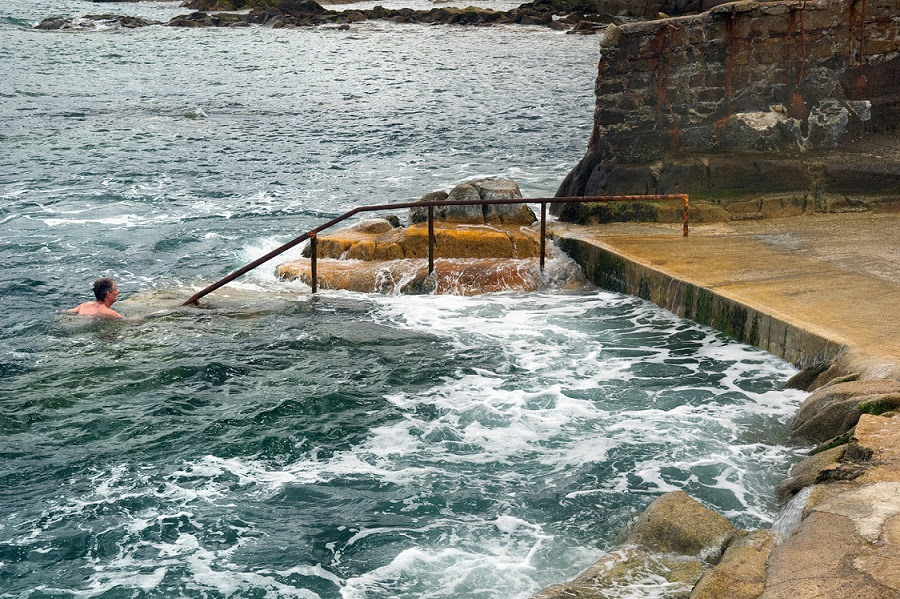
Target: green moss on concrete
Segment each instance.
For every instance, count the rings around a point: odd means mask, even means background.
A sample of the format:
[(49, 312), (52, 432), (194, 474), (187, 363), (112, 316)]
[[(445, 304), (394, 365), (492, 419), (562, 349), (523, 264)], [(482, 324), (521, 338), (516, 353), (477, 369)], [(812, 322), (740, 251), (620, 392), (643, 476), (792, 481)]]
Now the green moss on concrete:
[(690, 284), (686, 284), (683, 307), (684, 309), (683, 314), (689, 318), (694, 316), (694, 308), (695, 286)]
[(593, 280), (598, 286), (611, 291), (623, 293), (627, 293), (626, 274), (626, 263), (624, 259), (614, 254), (603, 251), (600, 252), (594, 265), (594, 270)]
[(759, 314), (754, 314), (751, 325), (750, 331), (746, 342), (751, 345), (758, 347), (760, 343), (759, 320)]
[(638, 297), (645, 300), (651, 300), (651, 286), (649, 281), (647, 277), (642, 277), (640, 281), (638, 292)]
[(717, 304), (715, 317), (713, 325), (716, 329), (739, 340), (744, 340), (744, 334), (747, 318), (747, 310), (739, 305), (721, 301)]
[(702, 324), (711, 325), (713, 321), (713, 294), (708, 290), (701, 288), (697, 289), (697, 303), (695, 315), (695, 320)]

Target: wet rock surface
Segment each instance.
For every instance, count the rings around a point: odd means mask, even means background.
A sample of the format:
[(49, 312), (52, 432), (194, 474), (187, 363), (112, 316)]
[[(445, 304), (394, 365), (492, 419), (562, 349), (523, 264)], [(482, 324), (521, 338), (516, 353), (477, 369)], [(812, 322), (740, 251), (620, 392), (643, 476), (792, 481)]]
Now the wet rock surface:
[(816, 486), (804, 510), (804, 520), (794, 533), (774, 550), (768, 562), (766, 589), (761, 598), (766, 599), (826, 597), (892, 598), (900, 596), (900, 571), (896, 567), (896, 558), (900, 553), (900, 419), (864, 414), (860, 418), (851, 441), (835, 470), (844, 467), (855, 472), (852, 480), (840, 479), (825, 480)]
[(682, 491), (674, 491), (660, 496), (643, 512), (622, 539), (623, 544), (636, 545), (657, 551), (698, 557), (717, 561), (722, 551), (736, 531), (735, 527), (724, 517), (704, 506)]
[(852, 381), (827, 385), (818, 389), (810, 395), (799, 409), (792, 426), (794, 436), (803, 438), (816, 442), (823, 442), (841, 435), (855, 426), (862, 413), (877, 410), (885, 411), (896, 408), (900, 401), (900, 382), (895, 379), (884, 379), (880, 380)]
[[(524, 203), (494, 205), (490, 204), (476, 205), (438, 206), (433, 208), (435, 221), (473, 224), (498, 223), (510, 225), (530, 225), (536, 221), (536, 217), (532, 210)], [(421, 202), (452, 200), (450, 201), (464, 201), (522, 199), (521, 191), (515, 181), (503, 179), (487, 178), (473, 180), (456, 185), (450, 192), (434, 191), (419, 198)], [(427, 222), (427, 207), (416, 207), (409, 210), (409, 222), (413, 224)]]
[(741, 532), (728, 547), (719, 563), (715, 567), (704, 573), (691, 592), (690, 599), (757, 599), (765, 589), (766, 573), (766, 561), (777, 543), (779, 535), (769, 530), (757, 530), (749, 533)]
[[(682, 491), (674, 491), (662, 495), (653, 501), (621, 538), (618, 546), (572, 581), (548, 587), (532, 597), (542, 599), (623, 597), (638, 593), (648, 579), (656, 581), (654, 586), (667, 597), (689, 597), (695, 584), (710, 564), (716, 563), (731, 540), (743, 536), (726, 518), (707, 508)], [(737, 547), (731, 560), (733, 576), (737, 579), (755, 579), (757, 574), (745, 573), (740, 561), (754, 561), (737, 555), (742, 551)]]

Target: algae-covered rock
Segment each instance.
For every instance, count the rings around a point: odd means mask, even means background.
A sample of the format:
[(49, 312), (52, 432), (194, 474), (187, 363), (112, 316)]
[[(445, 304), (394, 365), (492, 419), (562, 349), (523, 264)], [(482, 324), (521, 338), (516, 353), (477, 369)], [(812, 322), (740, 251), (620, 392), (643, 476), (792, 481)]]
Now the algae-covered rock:
[(684, 555), (697, 556), (714, 561), (721, 555), (722, 550), (736, 532), (735, 528), (727, 519), (696, 501), (683, 491), (674, 491), (663, 495), (653, 501), (632, 526), (623, 539), (624, 543), (637, 545), (661, 552), (669, 552)]
[(766, 570), (766, 561), (777, 543), (777, 534), (770, 530), (756, 530), (737, 539), (729, 545), (719, 563), (703, 575), (693, 589), (689, 599), (755, 599), (761, 595), (765, 588)]
[(854, 426), (860, 415), (859, 404), (864, 403), (870, 405), (877, 404), (885, 396), (900, 393), (900, 381), (892, 379), (852, 381), (826, 385), (813, 392), (800, 407), (792, 425), (794, 436), (820, 442), (833, 438), (845, 432)]

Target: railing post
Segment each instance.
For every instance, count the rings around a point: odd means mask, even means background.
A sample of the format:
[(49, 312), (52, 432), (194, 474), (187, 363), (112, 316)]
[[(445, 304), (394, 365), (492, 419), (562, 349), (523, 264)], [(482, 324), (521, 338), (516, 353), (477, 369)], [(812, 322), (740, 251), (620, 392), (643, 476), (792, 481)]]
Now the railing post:
[(428, 274), (431, 275), (434, 270), (434, 213), (433, 206), (429, 204), (428, 209)]
[(311, 287), (312, 293), (317, 293), (317, 237), (315, 232), (310, 232), (310, 260), (311, 282)]
[(683, 202), (683, 237), (688, 237), (688, 230), (689, 196), (685, 195)]
[(541, 216), (540, 239), (540, 269), (542, 273), (545, 266), (546, 234), (546, 202), (541, 202)]

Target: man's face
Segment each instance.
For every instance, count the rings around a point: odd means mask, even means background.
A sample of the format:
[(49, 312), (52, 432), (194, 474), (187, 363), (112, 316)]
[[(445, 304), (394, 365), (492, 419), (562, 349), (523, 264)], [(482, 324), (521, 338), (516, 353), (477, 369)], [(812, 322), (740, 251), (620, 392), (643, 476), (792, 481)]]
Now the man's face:
[(118, 293), (118, 291), (117, 287), (114, 282), (112, 290), (110, 290), (107, 294), (107, 299), (111, 299), (113, 304), (117, 299)]

